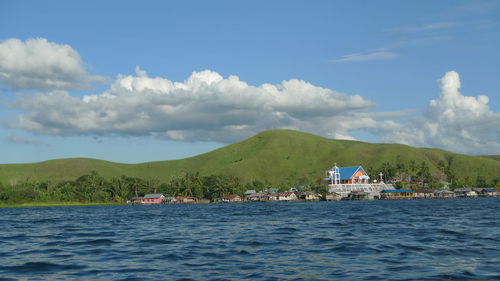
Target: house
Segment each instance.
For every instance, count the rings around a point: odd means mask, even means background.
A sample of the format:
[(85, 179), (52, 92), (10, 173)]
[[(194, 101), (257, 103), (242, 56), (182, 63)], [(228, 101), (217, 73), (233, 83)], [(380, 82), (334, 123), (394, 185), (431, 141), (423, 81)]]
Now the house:
[(340, 193), (333, 192), (333, 193), (326, 194), (326, 198), (325, 196), (326, 201), (340, 201), (342, 197)]
[(271, 194), (267, 194), (267, 200), (270, 201), (277, 201), (278, 199), (278, 194), (276, 193), (269, 193)]
[(278, 201), (292, 201), (297, 200), (297, 195), (295, 193), (291, 192), (280, 192), (282, 193), (278, 193), (277, 196)]
[(164, 203), (176, 203), (176, 198), (174, 197), (165, 197), (164, 201), (166, 202)]
[(413, 197), (413, 192), (415, 192), (411, 189), (385, 189), (380, 192), (380, 199), (412, 199)]
[(132, 198), (126, 203), (131, 204), (142, 204), (143, 202), (143, 197), (135, 197), (133, 198)]
[(164, 202), (165, 196), (162, 194), (146, 194), (143, 199), (142, 202), (142, 204), (161, 204)]
[(454, 191), (457, 197), (465, 198), (469, 198), (476, 197), (478, 196), (477, 192), (470, 188), (456, 188), (458, 189), (454, 189)]
[(246, 196), (245, 199), (247, 201), (255, 202), (260, 201), (266, 201), (268, 200), (268, 196), (267, 193), (261, 192), (257, 192), (259, 193), (254, 193)]
[(363, 168), (360, 166), (342, 167), (338, 167), (335, 165), (332, 169), (327, 171), (327, 176), (324, 180), (328, 181), (329, 184), (365, 184), (369, 183), (370, 178)]
[(497, 189), (493, 188), (484, 188), (482, 192), (483, 195), (487, 197), (495, 197), (499, 194), (498, 193)]
[(415, 190), (413, 194), (413, 198), (417, 199), (430, 198), (434, 198), (434, 190), (428, 189), (417, 189), (419, 190)]
[(320, 195), (317, 194), (312, 192), (304, 192), (306, 193), (302, 193), (299, 197), (300, 197), (300, 199), (308, 201), (319, 201), (320, 199)]
[(455, 192), (448, 190), (438, 190), (434, 191), (434, 197), (437, 198), (455, 198), (456, 196)]
[(176, 197), (175, 198), (175, 202), (178, 203), (195, 203), (196, 201), (197, 200), (193, 197), (189, 196), (178, 196)]
[(220, 202), (227, 202), (225, 203), (232, 202), (241, 202), (242, 200), (240, 196), (238, 195), (234, 195), (235, 194), (231, 195), (224, 195), (220, 198)]

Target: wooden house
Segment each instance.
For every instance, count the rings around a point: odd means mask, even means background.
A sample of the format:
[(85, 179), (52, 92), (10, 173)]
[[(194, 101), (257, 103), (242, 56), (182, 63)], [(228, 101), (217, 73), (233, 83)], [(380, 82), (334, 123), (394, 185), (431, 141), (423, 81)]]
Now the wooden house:
[(493, 188), (484, 188), (482, 192), (483, 196), (490, 197), (494, 197), (498, 196), (498, 192), (497, 189)]
[(434, 197), (437, 198), (455, 198), (456, 196), (455, 192), (448, 190), (435, 190), (434, 193)]
[(326, 194), (326, 198), (325, 196), (326, 201), (340, 201), (342, 197), (341, 194), (333, 192), (333, 193)]
[(320, 200), (320, 196), (318, 194), (311, 192), (304, 192), (306, 193), (302, 193), (299, 197), (301, 198), (300, 199), (308, 201), (318, 201)]
[(253, 193), (248, 195), (245, 197), (245, 201), (257, 202), (260, 201), (267, 201), (268, 199), (268, 194), (263, 192), (256, 192), (258, 193)]
[(164, 203), (164, 198), (166, 197), (162, 194), (146, 194), (143, 199), (142, 202), (142, 204), (160, 204)]
[(278, 200), (279, 201), (293, 201), (297, 200), (297, 195), (295, 193), (291, 192), (282, 192), (277, 194)]
[(380, 198), (383, 199), (412, 199), (413, 197), (413, 192), (415, 192), (411, 189), (385, 189), (380, 192)]
[(430, 198), (434, 198), (434, 190), (428, 189), (416, 189), (413, 194), (413, 198), (418, 199)]
[(242, 200), (240, 196), (238, 195), (232, 194), (234, 195), (224, 195), (220, 198), (220, 202), (226, 202), (224, 203), (235, 202), (242, 202)]
[(268, 194), (267, 195), (267, 200), (270, 201), (277, 201), (278, 199), (278, 193), (270, 193)]
[(478, 196), (477, 192), (472, 189), (473, 188), (456, 188), (458, 189), (454, 189), (454, 191), (457, 197), (466, 198), (473, 198)]
[(197, 200), (193, 197), (189, 196), (178, 196), (175, 198), (175, 202), (178, 203), (195, 203), (196, 201)]
[(135, 197), (133, 198), (132, 198), (126, 203), (131, 204), (142, 204), (143, 202), (143, 197)]

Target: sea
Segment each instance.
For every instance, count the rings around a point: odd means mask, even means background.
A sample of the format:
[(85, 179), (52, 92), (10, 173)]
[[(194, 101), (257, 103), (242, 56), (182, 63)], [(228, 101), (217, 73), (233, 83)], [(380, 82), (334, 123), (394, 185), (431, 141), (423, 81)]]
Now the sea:
[(0, 280), (500, 280), (500, 197), (469, 199), (436, 199), (381, 201), (304, 202), (284, 203), (277, 202), (175, 205), (154, 205), (0, 208)]

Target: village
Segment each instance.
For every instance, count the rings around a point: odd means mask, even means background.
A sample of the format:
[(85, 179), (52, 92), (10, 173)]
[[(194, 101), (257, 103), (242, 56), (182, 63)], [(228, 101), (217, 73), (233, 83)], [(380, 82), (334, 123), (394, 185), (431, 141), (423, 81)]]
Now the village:
[(331, 169), (326, 171), (326, 176), (323, 180), (326, 184), (325, 189), (327, 191), (323, 194), (311, 191), (308, 187), (303, 185), (292, 187), (287, 191), (279, 192), (279, 189), (270, 187), (259, 191), (255, 190), (246, 190), (242, 196), (237, 194), (231, 194), (223, 195), (213, 200), (196, 198), (191, 196), (177, 196), (167, 197), (162, 194), (147, 194), (142, 197), (134, 197), (127, 201), (128, 204), (141, 204), (145, 205), (156, 204), (222, 203), (261, 202), (282, 202), (327, 201), (372, 200), (401, 200), (424, 199), (465, 198), (490, 197), (494, 197), (498, 196), (498, 189), (492, 188), (420, 189), (395, 189), (392, 184), (384, 182), (382, 175), (380, 173), (380, 178), (371, 180), (369, 176), (361, 166), (339, 167), (335, 164)]

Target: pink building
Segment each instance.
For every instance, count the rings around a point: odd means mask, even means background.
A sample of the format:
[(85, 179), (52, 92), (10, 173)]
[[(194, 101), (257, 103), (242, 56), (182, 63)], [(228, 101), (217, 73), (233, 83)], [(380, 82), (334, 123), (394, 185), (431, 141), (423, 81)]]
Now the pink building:
[(142, 204), (161, 204), (163, 203), (165, 198), (163, 194), (146, 194), (143, 199), (142, 202)]

